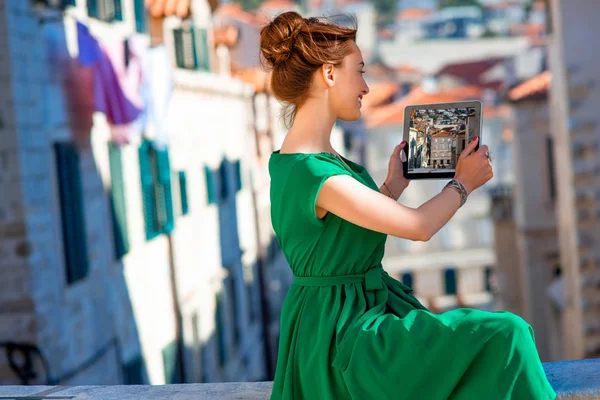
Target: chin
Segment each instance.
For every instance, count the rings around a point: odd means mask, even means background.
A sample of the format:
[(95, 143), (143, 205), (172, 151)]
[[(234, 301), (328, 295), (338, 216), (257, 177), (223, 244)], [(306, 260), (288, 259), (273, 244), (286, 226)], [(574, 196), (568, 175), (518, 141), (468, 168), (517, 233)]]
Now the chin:
[(342, 115), (341, 115), (338, 117), (340, 120), (350, 122), (358, 120), (361, 116), (362, 114), (360, 110), (361, 109), (359, 109), (354, 112), (345, 113)]

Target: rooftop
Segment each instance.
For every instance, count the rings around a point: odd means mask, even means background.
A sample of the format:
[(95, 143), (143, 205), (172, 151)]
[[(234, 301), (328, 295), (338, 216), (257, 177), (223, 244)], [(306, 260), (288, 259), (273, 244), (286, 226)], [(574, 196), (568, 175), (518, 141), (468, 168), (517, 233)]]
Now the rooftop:
[(516, 102), (536, 98), (545, 97), (550, 87), (551, 81), (551, 75), (550, 71), (546, 71), (538, 75), (521, 83), (509, 91), (508, 96), (511, 101)]
[[(159, 385), (97, 386), (0, 386), (0, 398), (4, 399), (41, 400), (45, 399), (94, 400), (161, 400), (165, 399), (176, 400), (231, 400), (235, 399), (254, 400), (269, 400), (272, 388), (272, 382), (239, 382), (233, 383)], [(598, 399), (600, 395), (600, 359), (592, 359), (576, 361), (565, 361), (543, 364), (550, 382), (559, 395), (557, 399), (577, 399), (581, 400)]]

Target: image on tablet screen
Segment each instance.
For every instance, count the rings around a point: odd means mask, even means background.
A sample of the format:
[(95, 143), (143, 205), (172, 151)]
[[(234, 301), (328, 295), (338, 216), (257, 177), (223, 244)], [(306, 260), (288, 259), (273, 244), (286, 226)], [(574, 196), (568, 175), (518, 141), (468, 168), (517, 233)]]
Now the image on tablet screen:
[(410, 111), (408, 151), (408, 173), (429, 173), (450, 172), (455, 169), (459, 157), (472, 138), (480, 136), (480, 117), (476, 112), (476, 108), (467, 108), (435, 109), (418, 109)]

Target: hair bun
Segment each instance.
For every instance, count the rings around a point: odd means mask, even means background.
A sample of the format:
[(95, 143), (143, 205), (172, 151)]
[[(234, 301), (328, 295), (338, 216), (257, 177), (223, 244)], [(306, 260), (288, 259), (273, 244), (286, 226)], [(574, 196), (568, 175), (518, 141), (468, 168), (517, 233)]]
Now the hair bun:
[(307, 21), (298, 12), (290, 11), (281, 14), (260, 30), (260, 44), (262, 56), (272, 66), (282, 63), (288, 60), (293, 53), (294, 45), (299, 35), (307, 26)]

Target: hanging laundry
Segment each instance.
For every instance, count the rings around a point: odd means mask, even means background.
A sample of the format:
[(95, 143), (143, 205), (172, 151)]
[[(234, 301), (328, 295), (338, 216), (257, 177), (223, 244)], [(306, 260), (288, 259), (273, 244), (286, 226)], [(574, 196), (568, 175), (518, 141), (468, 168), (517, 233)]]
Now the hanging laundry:
[(118, 144), (128, 144), (134, 134), (139, 133), (133, 123), (140, 117), (142, 110), (145, 106), (140, 93), (140, 86), (144, 79), (143, 63), (144, 47), (140, 44), (138, 39), (129, 39), (127, 57), (128, 61), (126, 64), (126, 47), (123, 40), (100, 42), (92, 36), (85, 25), (78, 23), (78, 36), (79, 52), (78, 59), (81, 65), (90, 66), (93, 70), (93, 91), (96, 111), (104, 113), (111, 128), (111, 139)]

